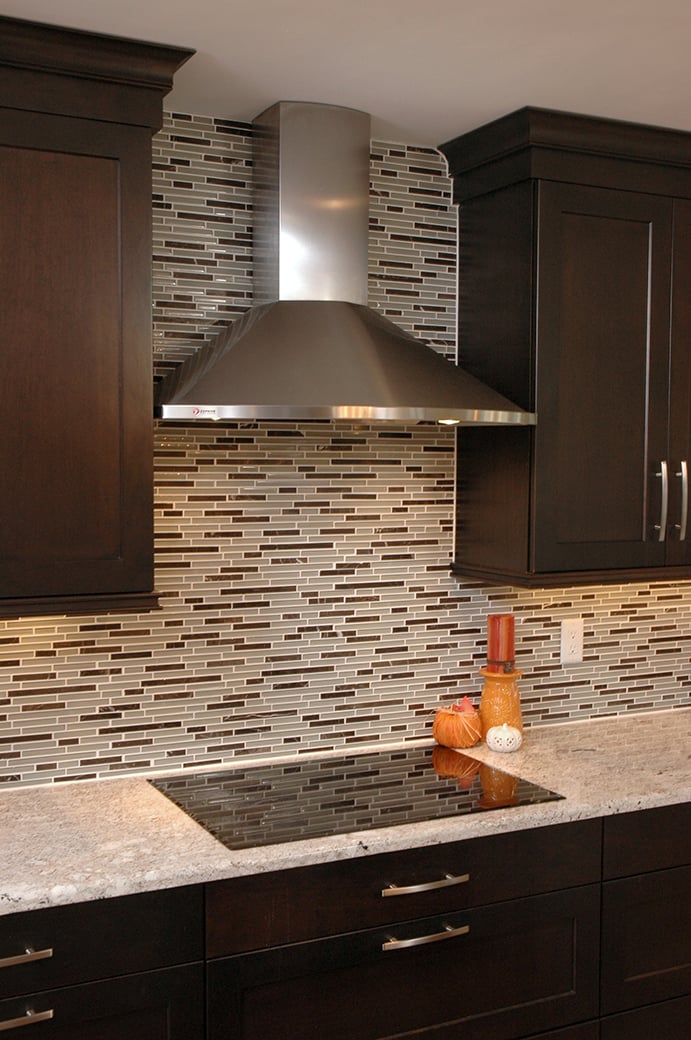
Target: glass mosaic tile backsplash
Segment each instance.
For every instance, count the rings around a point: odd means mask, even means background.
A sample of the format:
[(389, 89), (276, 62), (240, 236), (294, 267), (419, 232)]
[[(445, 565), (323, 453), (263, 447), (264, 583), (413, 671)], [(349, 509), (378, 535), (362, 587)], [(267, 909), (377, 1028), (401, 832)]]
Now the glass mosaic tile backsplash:
[[(477, 701), (485, 653), (486, 613), (514, 611), (524, 719), (526, 725), (605, 714), (688, 706), (691, 677), (691, 582), (541, 590), (481, 587), (450, 576), (454, 432), (432, 426), (262, 423), (155, 427), (156, 579), (163, 609), (144, 614), (0, 621), (0, 783), (28, 783), (212, 765), (235, 759), (401, 742), (431, 735), (433, 708), (466, 693)], [(252, 294), (251, 127), (199, 116), (171, 114), (154, 141), (154, 372), (161, 375), (250, 305)], [(456, 222), (444, 160), (434, 149), (374, 141), (371, 152), (370, 303), (451, 358), (455, 352)], [(559, 622), (574, 615), (585, 621), (585, 661), (569, 667), (559, 665)]]

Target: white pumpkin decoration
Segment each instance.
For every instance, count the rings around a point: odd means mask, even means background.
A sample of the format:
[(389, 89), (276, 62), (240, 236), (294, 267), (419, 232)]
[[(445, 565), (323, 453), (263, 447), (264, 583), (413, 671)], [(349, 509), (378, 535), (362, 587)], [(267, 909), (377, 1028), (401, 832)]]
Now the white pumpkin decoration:
[(488, 748), (493, 751), (502, 752), (512, 752), (518, 750), (522, 744), (522, 735), (519, 729), (505, 723), (499, 726), (494, 726), (489, 729), (486, 734), (486, 743)]

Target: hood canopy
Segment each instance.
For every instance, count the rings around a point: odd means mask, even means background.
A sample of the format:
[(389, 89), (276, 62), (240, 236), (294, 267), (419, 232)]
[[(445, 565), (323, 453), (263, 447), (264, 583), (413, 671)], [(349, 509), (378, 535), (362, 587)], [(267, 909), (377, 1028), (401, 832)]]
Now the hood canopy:
[(369, 115), (354, 110), (307, 103), (281, 102), (258, 117), (255, 156), (255, 290), (259, 303), (171, 373), (158, 387), (156, 415), (173, 420), (334, 419), (449, 422), (468, 424), (531, 424), (534, 418), (366, 305), (369, 189)]

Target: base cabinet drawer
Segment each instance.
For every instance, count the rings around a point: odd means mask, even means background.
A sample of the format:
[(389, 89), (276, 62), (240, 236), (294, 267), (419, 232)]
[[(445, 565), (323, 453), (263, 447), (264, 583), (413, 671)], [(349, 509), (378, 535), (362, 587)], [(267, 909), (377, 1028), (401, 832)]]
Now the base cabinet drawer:
[(589, 886), (365, 931), (210, 961), (207, 967), (209, 1040), (346, 1040), (379, 1040), (413, 1036), (418, 1040), (514, 1040), (597, 1016), (597, 953), (599, 941), (599, 886)]
[(587, 820), (338, 862), (231, 879), (206, 885), (206, 940), (208, 957), (217, 957), (320, 938), (443, 913), (599, 882), (601, 861), (601, 821)]
[(0, 999), (122, 975), (129, 975), (179, 964), (191, 963), (203, 958), (203, 893), (200, 885), (66, 905), (4, 916), (0, 916)]
[(691, 864), (691, 803), (681, 803), (646, 810), (609, 816), (604, 819), (603, 842), (603, 877), (606, 880)]
[(688, 1040), (691, 1030), (691, 996), (686, 996), (678, 999), (664, 1002), (602, 1019), (600, 1040)]
[(102, 1040), (204, 1040), (204, 980), (203, 963), (133, 975), (0, 1001), (0, 1034), (4, 1037), (20, 1040)]
[(691, 994), (691, 867), (680, 867), (607, 882), (603, 885), (601, 971), (601, 1009), (603, 1015)]

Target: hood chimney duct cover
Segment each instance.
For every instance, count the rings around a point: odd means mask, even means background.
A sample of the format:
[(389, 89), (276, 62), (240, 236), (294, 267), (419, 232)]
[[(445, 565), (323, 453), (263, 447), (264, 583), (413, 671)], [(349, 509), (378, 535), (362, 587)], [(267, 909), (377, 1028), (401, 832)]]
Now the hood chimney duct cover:
[(367, 306), (370, 116), (347, 108), (299, 102), (279, 102), (257, 118), (255, 148), (255, 295), (259, 302), (167, 376), (158, 387), (156, 415), (172, 420), (335, 419), (409, 422), (443, 421), (467, 424), (532, 424), (536, 419)]

